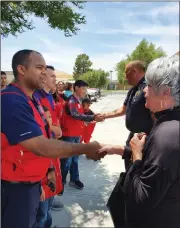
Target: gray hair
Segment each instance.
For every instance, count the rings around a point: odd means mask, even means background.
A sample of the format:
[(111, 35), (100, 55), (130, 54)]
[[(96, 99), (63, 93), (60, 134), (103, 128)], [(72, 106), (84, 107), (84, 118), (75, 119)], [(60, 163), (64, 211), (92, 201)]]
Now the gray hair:
[(158, 95), (161, 90), (166, 88), (170, 88), (171, 94), (171, 96), (175, 99), (176, 105), (176, 106), (180, 105), (180, 83), (179, 64), (179, 55), (176, 54), (171, 57), (164, 57), (156, 59), (150, 63), (147, 69), (145, 76), (146, 81), (148, 85), (152, 86), (152, 87)]

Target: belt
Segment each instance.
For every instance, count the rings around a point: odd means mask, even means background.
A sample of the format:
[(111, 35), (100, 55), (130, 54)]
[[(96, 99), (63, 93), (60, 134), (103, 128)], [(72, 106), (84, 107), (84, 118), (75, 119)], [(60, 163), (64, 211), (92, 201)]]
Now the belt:
[(32, 185), (38, 183), (38, 182), (22, 181), (12, 181), (0, 180), (6, 183), (13, 184), (21, 184)]

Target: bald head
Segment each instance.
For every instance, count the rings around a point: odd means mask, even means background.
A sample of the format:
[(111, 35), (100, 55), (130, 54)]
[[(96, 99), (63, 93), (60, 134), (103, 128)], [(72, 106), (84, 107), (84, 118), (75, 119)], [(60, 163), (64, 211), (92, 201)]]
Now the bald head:
[(144, 62), (143, 62), (139, 60), (134, 60), (136, 61), (132, 61), (126, 65), (125, 70), (126, 78), (128, 82), (128, 84), (133, 85), (131, 86), (136, 86), (143, 77), (144, 77), (145, 73), (145, 66)]
[(127, 68), (128, 67), (134, 68), (145, 73), (145, 68), (146, 70), (145, 65), (145, 63), (144, 62), (139, 60), (134, 60), (136, 61), (133, 61), (127, 64)]

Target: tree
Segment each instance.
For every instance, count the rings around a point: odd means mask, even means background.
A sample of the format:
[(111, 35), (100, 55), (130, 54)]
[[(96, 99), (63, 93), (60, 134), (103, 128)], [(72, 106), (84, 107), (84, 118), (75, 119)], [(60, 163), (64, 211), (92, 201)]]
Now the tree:
[(85, 17), (79, 13), (75, 12), (74, 8), (83, 9), (84, 2), (79, 2), (71, 1), (73, 2), (59, 1), (1, 1), (1, 33), (5, 38), (10, 34), (16, 36), (17, 33), (21, 33), (25, 31), (25, 29), (30, 30), (34, 29), (33, 22), (28, 17), (33, 16), (38, 17), (46, 20), (51, 28), (55, 29), (55, 28), (59, 29), (63, 31), (67, 37), (77, 33), (79, 29), (76, 25), (85, 24), (86, 22)]
[(91, 70), (85, 73), (79, 77), (82, 80), (86, 81), (89, 85), (90, 87), (101, 88), (105, 86), (108, 82), (108, 80), (109, 72), (105, 72), (104, 70), (100, 69), (98, 70)]
[(166, 54), (161, 47), (157, 48), (156, 47), (153, 43), (147, 43), (149, 42), (145, 39), (143, 39), (136, 48), (130, 55), (127, 55), (126, 59), (124, 59), (118, 63), (117, 62), (116, 69), (119, 83), (123, 84), (127, 84), (125, 77), (125, 66), (130, 62), (134, 60), (140, 60), (144, 62), (146, 67), (147, 67), (149, 63), (153, 61), (155, 59), (161, 57), (166, 56)]
[(78, 55), (76, 59), (74, 68), (72, 69), (74, 70), (73, 75), (74, 79), (77, 80), (80, 76), (89, 71), (92, 65), (92, 62), (90, 60), (88, 55), (84, 54), (79, 54), (81, 55)]

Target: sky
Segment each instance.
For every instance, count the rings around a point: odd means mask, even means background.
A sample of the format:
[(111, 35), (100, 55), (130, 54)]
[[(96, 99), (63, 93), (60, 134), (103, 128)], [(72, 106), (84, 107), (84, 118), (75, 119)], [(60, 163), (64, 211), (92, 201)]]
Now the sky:
[(6, 38), (1, 38), (1, 69), (6, 71), (11, 70), (11, 62), (13, 54), (20, 49), (32, 49), (42, 53), (48, 65), (52, 65), (58, 70), (73, 74), (73, 68), (77, 55), (84, 53), (88, 55), (93, 63), (93, 68), (98, 69), (100, 68), (109, 71), (113, 70), (113, 79), (116, 79), (115, 65), (132, 52), (143, 38), (147, 39), (149, 42), (153, 42), (157, 47), (161, 46), (168, 55), (172, 55), (179, 50), (179, 7), (178, 2), (87, 2), (81, 12), (86, 16), (87, 24), (79, 26), (80, 30), (77, 35), (67, 38), (62, 31), (51, 29), (46, 21), (38, 18), (33, 18), (33, 24), (36, 28), (33, 30), (20, 34), (16, 38), (10, 35)]

